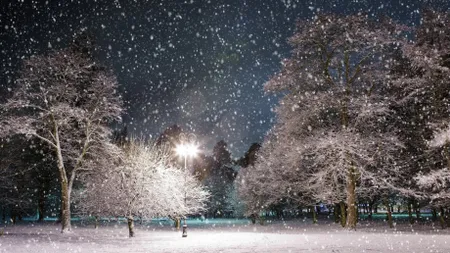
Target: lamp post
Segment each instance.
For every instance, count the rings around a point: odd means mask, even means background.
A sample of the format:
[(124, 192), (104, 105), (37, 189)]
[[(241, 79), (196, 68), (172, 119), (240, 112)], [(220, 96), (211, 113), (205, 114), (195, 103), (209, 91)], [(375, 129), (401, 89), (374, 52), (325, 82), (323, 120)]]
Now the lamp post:
[[(192, 143), (182, 143), (178, 145), (177, 144), (176, 151), (178, 155), (183, 157), (184, 159), (184, 170), (185, 176), (184, 174), (185, 179), (184, 190), (185, 195), (184, 198), (184, 203), (186, 207), (187, 205), (187, 192), (186, 188), (187, 164), (187, 158), (188, 156), (193, 157), (198, 153), (198, 146)], [(184, 223), (182, 233), (182, 237), (187, 237), (187, 228), (186, 217), (184, 217)]]

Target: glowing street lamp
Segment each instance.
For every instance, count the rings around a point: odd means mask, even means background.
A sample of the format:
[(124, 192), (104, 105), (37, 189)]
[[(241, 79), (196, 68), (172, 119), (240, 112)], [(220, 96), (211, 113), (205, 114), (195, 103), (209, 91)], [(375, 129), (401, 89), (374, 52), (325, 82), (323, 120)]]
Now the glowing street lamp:
[[(183, 143), (176, 146), (176, 153), (180, 156), (184, 157), (184, 163), (185, 183), (185, 187), (186, 187), (186, 182), (187, 162), (187, 156), (192, 157), (196, 156), (199, 150), (197, 145), (190, 143)], [(183, 228), (182, 237), (187, 237), (187, 228), (186, 217), (184, 217), (184, 223)], [(186, 188), (185, 189), (185, 195), (184, 200), (186, 206), (187, 204), (187, 193)]]

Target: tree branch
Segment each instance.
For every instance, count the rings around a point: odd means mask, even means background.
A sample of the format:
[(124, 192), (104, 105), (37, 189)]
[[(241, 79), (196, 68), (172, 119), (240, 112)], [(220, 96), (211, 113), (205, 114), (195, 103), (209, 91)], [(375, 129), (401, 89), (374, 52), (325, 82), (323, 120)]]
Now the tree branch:
[(57, 145), (50, 140), (36, 133), (34, 133), (30, 134), (42, 140), (50, 145), (54, 148), (56, 149), (57, 147)]

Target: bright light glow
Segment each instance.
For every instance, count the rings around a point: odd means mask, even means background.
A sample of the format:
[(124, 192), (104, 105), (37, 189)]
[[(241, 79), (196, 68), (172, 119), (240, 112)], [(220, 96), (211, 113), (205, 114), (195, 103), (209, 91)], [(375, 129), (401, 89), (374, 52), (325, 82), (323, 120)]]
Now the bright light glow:
[(177, 145), (176, 149), (176, 153), (180, 156), (189, 156), (193, 157), (196, 156), (199, 151), (197, 145), (191, 143), (189, 144), (181, 144)]

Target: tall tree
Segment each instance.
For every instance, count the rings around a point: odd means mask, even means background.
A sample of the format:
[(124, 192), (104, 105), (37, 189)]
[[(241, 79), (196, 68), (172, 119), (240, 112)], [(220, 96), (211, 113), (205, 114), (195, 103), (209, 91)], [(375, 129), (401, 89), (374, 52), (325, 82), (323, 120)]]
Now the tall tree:
[(90, 42), (82, 42), (75, 40), (74, 46), (51, 53), (47, 55), (34, 56), (24, 61), (20, 77), (16, 82), (16, 87), (11, 98), (5, 103), (1, 105), (2, 114), (0, 122), (2, 135), (19, 134), (40, 139), (52, 149), (56, 158), (61, 190), (62, 233), (71, 229), (71, 202), (70, 198), (74, 182), (79, 173), (95, 170), (96, 168), (109, 165), (118, 149), (110, 141), (111, 129), (107, 126), (109, 122), (120, 119), (120, 115), (122, 111), (121, 99), (116, 90), (118, 85), (116, 78), (92, 59), (88, 49), (82, 51), (78, 45), (91, 44)]
[(227, 212), (231, 212), (230, 208), (227, 204), (227, 200), (229, 196), (233, 191), (233, 182), (236, 176), (236, 172), (232, 163), (231, 155), (227, 147), (227, 143), (223, 140), (221, 140), (214, 146), (212, 155), (213, 161), (212, 168), (207, 180), (205, 182), (212, 194), (212, 196), (208, 207), (209, 213), (215, 216), (223, 216)]
[(259, 150), (261, 147), (262, 146), (258, 143), (253, 143), (246, 152), (245, 155), (238, 160), (238, 164), (243, 167), (253, 166), (255, 164), (256, 160), (256, 155)]
[(175, 124), (166, 128), (156, 141), (157, 146), (158, 145), (167, 145), (174, 149), (177, 144), (179, 144), (183, 132), (182, 128)]
[(193, 173), (201, 182), (205, 182), (211, 174), (214, 164), (214, 159), (210, 156), (203, 154), (198, 154), (198, 158), (194, 159), (192, 165), (193, 169)]
[[(296, 34), (289, 39), (293, 49), (291, 58), (283, 62), (282, 70), (265, 84), (266, 91), (284, 94), (277, 109), (277, 123), (272, 130), (273, 137), (267, 140), (273, 145), (270, 160), (260, 159), (258, 166), (264, 166), (269, 170), (276, 170), (271, 174), (278, 175), (280, 185), (297, 186), (294, 188), (290, 187), (279, 193), (288, 196), (304, 196), (307, 200), (312, 197), (315, 201), (336, 203), (341, 201), (341, 207), (346, 207), (347, 220), (344, 225), (352, 229), (356, 227), (357, 215), (356, 205), (357, 197), (357, 187), (361, 182), (375, 182), (377, 173), (372, 172), (374, 167), (380, 170), (392, 168), (388, 164), (393, 162), (393, 155), (399, 143), (386, 122), (390, 112), (390, 97), (385, 96), (387, 83), (385, 76), (389, 73), (391, 54), (395, 49), (399, 30), (393, 22), (386, 20), (378, 22), (362, 14), (349, 16), (322, 15), (312, 20), (298, 22)], [(298, 187), (307, 185), (307, 189)], [(286, 194), (292, 190), (294, 194)]]
[(443, 214), (443, 209), (449, 205), (450, 199), (448, 191), (450, 160), (450, 54), (450, 12), (439, 12), (429, 9), (423, 11), (421, 24), (416, 31), (416, 41), (403, 47), (401, 58), (403, 63), (397, 70), (392, 78), (399, 91), (399, 107), (403, 108), (402, 113), (405, 126), (405, 141), (413, 152), (409, 163), (414, 162), (418, 165), (411, 168), (410, 175), (415, 176), (417, 180), (410, 180), (414, 186), (417, 182), (420, 188), (409, 186), (408, 188), (416, 191), (428, 200), (429, 206), (440, 209)]

